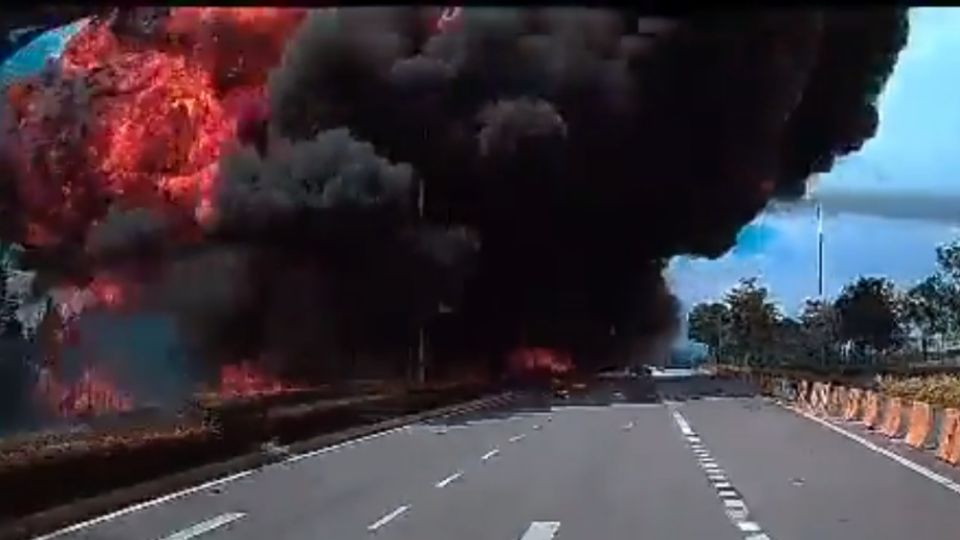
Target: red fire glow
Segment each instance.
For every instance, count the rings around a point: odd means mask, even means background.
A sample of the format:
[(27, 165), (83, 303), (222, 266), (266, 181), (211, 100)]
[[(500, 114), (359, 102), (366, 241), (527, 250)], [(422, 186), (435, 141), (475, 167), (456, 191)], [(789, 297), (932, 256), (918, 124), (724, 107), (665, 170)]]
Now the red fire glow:
[[(256, 124), (267, 120), (264, 87), (269, 70), (279, 62), (286, 42), (307, 13), (303, 8), (189, 8), (173, 8), (155, 42), (114, 33), (108, 22), (94, 20), (69, 41), (59, 61), (59, 77), (38, 76), (11, 84), (6, 93), (10, 111), (10, 144), (5, 150), (19, 168), (16, 189), (23, 230), (21, 241), (30, 248), (55, 248), (65, 244), (82, 244), (90, 230), (106, 216), (108, 209), (149, 208), (185, 230), (172, 230), (176, 238), (193, 238), (216, 217), (214, 201), (218, 161), (223, 151), (238, 136), (248, 143)], [(118, 390), (105, 375), (90, 367), (76, 382), (63, 382), (56, 358), (47, 363), (38, 391), (45, 402), (65, 417), (131, 408), (133, 400)], [(86, 287), (61, 287), (58, 299), (58, 330), (52, 333), (51, 344), (69, 343), (78, 316), (94, 306), (113, 310), (136, 302), (136, 287), (113, 276), (97, 275)], [(290, 387), (259, 372), (248, 362), (223, 368), (220, 387), (225, 395), (265, 394), (284, 390)]]
[(94, 368), (88, 367), (77, 380), (64, 383), (48, 368), (42, 370), (37, 390), (39, 398), (51, 412), (65, 418), (72, 418), (127, 411), (133, 408), (133, 398), (118, 389), (111, 380)]
[(508, 357), (508, 365), (511, 372), (517, 374), (538, 374), (561, 375), (567, 373), (573, 369), (573, 363), (569, 354), (562, 351), (540, 347), (529, 347), (514, 350)]
[(231, 398), (276, 394), (297, 389), (296, 387), (283, 382), (279, 379), (269, 375), (260, 370), (251, 361), (232, 365), (221, 366), (219, 386), (217, 393), (219, 398)]
[(461, 7), (445, 7), (436, 22), (436, 29), (438, 32), (442, 32), (450, 28), (460, 20), (463, 8)]
[(194, 224), (205, 225), (215, 218), (213, 196), (216, 187), (217, 163), (224, 146), (235, 138), (239, 117), (262, 102), (267, 72), (280, 60), (284, 44), (304, 17), (304, 9), (262, 8), (175, 8), (167, 20), (165, 38), (151, 47), (140, 40), (116, 35), (105, 22), (90, 23), (69, 41), (60, 59), (62, 77), (54, 82), (30, 79), (15, 84), (6, 92), (18, 136), (11, 154), (18, 159), (23, 173), (18, 190), (27, 220), (25, 243), (34, 246), (47, 246), (78, 237), (105, 216), (108, 201), (121, 208), (147, 207), (160, 212), (192, 215)]

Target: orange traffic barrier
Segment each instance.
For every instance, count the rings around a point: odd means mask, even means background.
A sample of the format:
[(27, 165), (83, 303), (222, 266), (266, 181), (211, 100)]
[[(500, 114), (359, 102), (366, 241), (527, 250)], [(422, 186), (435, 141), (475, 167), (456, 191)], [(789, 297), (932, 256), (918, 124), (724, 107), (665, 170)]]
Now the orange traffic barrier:
[(880, 413), (881, 397), (876, 391), (867, 391), (866, 396), (866, 402), (863, 420), (865, 425), (871, 428), (875, 428), (879, 424), (881, 417)]
[(805, 410), (809, 409), (809, 382), (805, 380), (799, 380), (797, 387), (797, 393), (796, 400), (801, 409)]
[(811, 409), (815, 412), (823, 412), (825, 405), (824, 400), (825, 386), (822, 382), (814, 382), (811, 395)]
[(833, 388), (830, 396), (830, 400), (828, 409), (828, 413), (834, 416), (842, 416), (848, 391), (847, 387), (841, 386)]
[(907, 444), (916, 448), (923, 448), (929, 434), (932, 430), (933, 414), (932, 408), (929, 404), (922, 402), (913, 402), (910, 412), (908, 430), (906, 438)]
[(848, 421), (855, 420), (859, 417), (861, 410), (861, 403), (863, 391), (858, 388), (848, 389), (845, 401), (843, 415), (843, 419)]
[(884, 409), (883, 421), (881, 431), (885, 435), (889, 437), (896, 437), (900, 434), (903, 404), (901, 398), (889, 398)]
[(810, 408), (811, 412), (816, 412), (819, 407), (820, 391), (821, 383), (817, 382), (813, 382), (811, 386), (810, 393)]
[(818, 401), (818, 405), (817, 409), (819, 413), (828, 414), (829, 410), (829, 403), (831, 392), (831, 385), (828, 383), (822, 383), (820, 387)]
[(945, 409), (941, 427), (940, 439), (937, 451), (937, 457), (947, 462), (955, 465), (960, 464), (960, 409)]

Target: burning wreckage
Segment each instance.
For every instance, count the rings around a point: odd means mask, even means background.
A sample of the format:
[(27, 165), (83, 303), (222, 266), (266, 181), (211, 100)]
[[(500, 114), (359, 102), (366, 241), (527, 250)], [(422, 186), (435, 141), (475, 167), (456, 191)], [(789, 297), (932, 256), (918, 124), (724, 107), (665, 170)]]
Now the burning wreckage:
[[(368, 8), (364, 9), (181, 8), (119, 10), (92, 18), (43, 72), (5, 88), (0, 183), (0, 238), (23, 247), (22, 266), (35, 273), (33, 289), (50, 306), (37, 334), (42, 350), (32, 385), (59, 411), (128, 409), (140, 398), (120, 378), (126, 358), (105, 368), (89, 343), (108, 326), (83, 323), (86, 319), (152, 317), (170, 321), (187, 367), (153, 366), (157, 370), (220, 373), (225, 394), (281, 391), (288, 380), (329, 381), (371, 374), (382, 377), (403, 374), (418, 328), (428, 325), (436, 369), (453, 375), (477, 369), (590, 369), (653, 347), (677, 328), (678, 305), (661, 277), (667, 259), (678, 254), (720, 255), (771, 198), (800, 196), (810, 175), (829, 170), (837, 157), (854, 151), (876, 131), (876, 99), (906, 40), (907, 20), (903, 9), (742, 12), (653, 19), (631, 10)], [(67, 350), (80, 351), (81, 369), (64, 367)], [(453, 311), (437, 317), (441, 302)]]

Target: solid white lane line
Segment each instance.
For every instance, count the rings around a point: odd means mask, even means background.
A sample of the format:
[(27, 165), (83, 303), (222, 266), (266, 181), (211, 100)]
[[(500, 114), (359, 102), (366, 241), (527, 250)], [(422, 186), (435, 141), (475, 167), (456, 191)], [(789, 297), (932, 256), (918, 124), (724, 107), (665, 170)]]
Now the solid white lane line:
[(368, 527), (368, 531), (375, 532), (410, 509), (410, 505), (403, 505), (390, 512), (369, 526)]
[(810, 420), (814, 421), (856, 442), (877, 453), (890, 459), (953, 492), (960, 495), (960, 484), (952, 480), (887, 449), (881, 447), (864, 438), (839, 427), (827, 421), (795, 408), (787, 407), (791, 410)]
[(508, 442), (512, 443), (517, 442), (525, 438), (527, 436), (523, 434), (521, 434), (512, 437), (508, 439)]
[[(45, 535), (33, 538), (33, 540), (51, 540), (55, 538), (82, 530), (149, 508), (156, 506), (212, 488), (217, 487), (249, 476), (258, 469), (250, 469), (207, 482), (153, 499), (128, 506), (107, 514), (74, 524)], [(398, 432), (411, 430), (411, 425), (404, 425), (365, 436), (304, 453), (290, 456), (283, 463), (292, 463), (351, 446)]]
[(245, 471), (240, 473), (234, 474), (154, 499), (135, 504), (113, 512), (85, 521), (67, 527), (39, 537), (34, 538), (34, 540), (49, 540), (63, 535), (72, 533), (119, 518), (138, 511), (155, 506), (202, 491), (211, 488), (226, 484), (251, 475), (253, 471)]
[(365, 436), (315, 450), (289, 457), (284, 461), (287, 463), (292, 463), (348, 447), (364, 442), (402, 431), (410, 431), (412, 428), (411, 424), (375, 433)]
[(556, 534), (560, 527), (561, 523), (559, 522), (532, 522), (521, 538), (521, 540), (551, 540)]
[(488, 452), (481, 457), (481, 461), (486, 461), (494, 457), (499, 454), (499, 449), (493, 449)]
[(436, 483), (435, 486), (437, 488), (443, 488), (450, 484), (463, 476), (463, 471), (459, 471), (451, 475)]
[(194, 525), (165, 537), (161, 540), (189, 540), (223, 526), (244, 517), (247, 514), (240, 512), (223, 514)]

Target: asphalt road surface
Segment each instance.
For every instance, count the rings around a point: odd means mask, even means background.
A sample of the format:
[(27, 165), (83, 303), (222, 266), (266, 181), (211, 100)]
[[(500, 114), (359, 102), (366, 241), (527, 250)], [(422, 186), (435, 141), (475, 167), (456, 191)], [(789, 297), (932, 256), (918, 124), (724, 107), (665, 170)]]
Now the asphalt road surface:
[(405, 427), (274, 465), (81, 525), (56, 536), (63, 539), (212, 540), (377, 539), (390, 540), (594, 540), (736, 540), (940, 540), (960, 537), (960, 488), (958, 471), (895, 447), (903, 463), (857, 440), (751, 394), (749, 389), (690, 374), (678, 380), (663, 378), (627, 384), (606, 383), (563, 401), (531, 396), (512, 408)]

